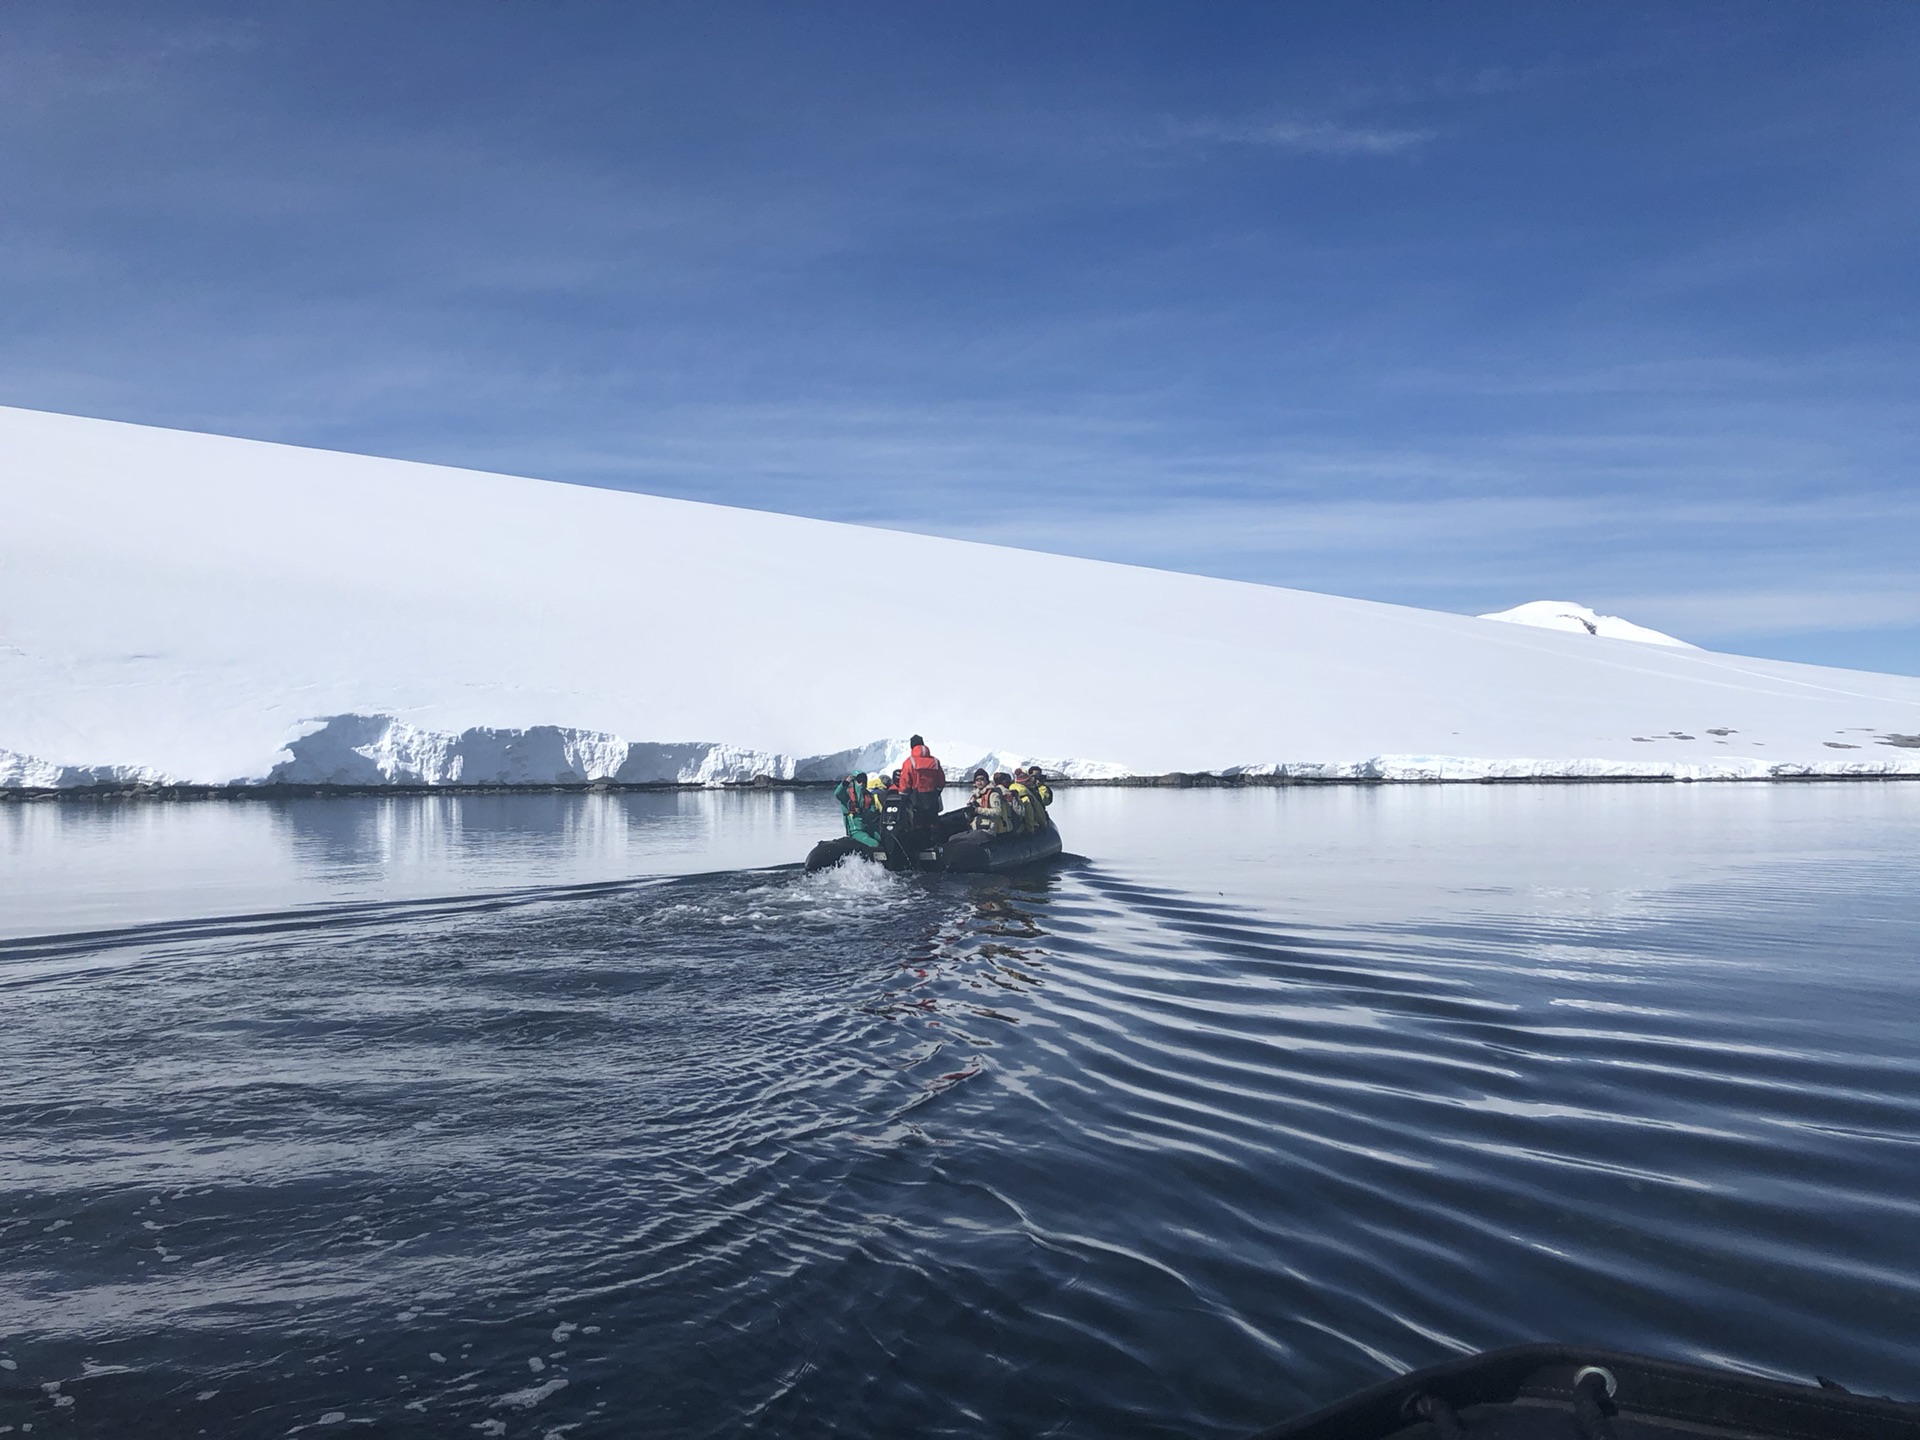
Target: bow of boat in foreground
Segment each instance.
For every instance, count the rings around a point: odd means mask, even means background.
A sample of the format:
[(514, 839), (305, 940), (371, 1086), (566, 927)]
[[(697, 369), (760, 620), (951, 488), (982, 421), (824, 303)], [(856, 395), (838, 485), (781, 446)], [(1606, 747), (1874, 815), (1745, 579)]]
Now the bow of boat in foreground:
[(1573, 1440), (1909, 1440), (1920, 1440), (1920, 1405), (1853, 1394), (1824, 1379), (1816, 1386), (1792, 1384), (1734, 1372), (1621, 1353), (1554, 1345), (1532, 1345), (1488, 1352), (1397, 1377), (1306, 1416), (1263, 1432), (1255, 1440)]

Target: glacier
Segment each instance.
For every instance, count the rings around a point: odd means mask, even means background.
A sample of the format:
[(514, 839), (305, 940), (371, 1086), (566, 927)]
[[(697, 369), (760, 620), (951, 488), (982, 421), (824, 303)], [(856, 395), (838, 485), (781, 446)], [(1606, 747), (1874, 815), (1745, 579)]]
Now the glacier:
[[(332, 716), (289, 741), (284, 757), (264, 776), (263, 785), (348, 788), (477, 786), (732, 786), (771, 782), (830, 783), (852, 772), (890, 771), (907, 756), (906, 739), (885, 739), (824, 755), (800, 757), (715, 743), (631, 742), (612, 734), (545, 725), (522, 730), (475, 727), (456, 734), (426, 730), (388, 716)], [(1120, 768), (1067, 760), (1053, 762), (1052, 773), (1071, 779), (1110, 779), (1126, 775)], [(1036, 757), (985, 753), (955, 766), (956, 779), (976, 766), (993, 769), (1044, 762)], [(941, 743), (947, 756), (973, 754), (962, 746)], [(111, 783), (78, 777), (72, 784)]]
[(953, 773), (1029, 760), (1083, 781), (1206, 776), (1234, 783), (1920, 777), (1920, 680), (1721, 654), (1556, 600), (1489, 619), (598, 488), (0, 407), (0, 794), (151, 787), (799, 784), (896, 763), (909, 730), (927, 734)]

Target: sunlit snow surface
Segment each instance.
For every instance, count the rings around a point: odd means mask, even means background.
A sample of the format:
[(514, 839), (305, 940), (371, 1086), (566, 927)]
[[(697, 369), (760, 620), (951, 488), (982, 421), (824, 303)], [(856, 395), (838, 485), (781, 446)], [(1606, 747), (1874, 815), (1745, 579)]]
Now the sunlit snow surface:
[(0, 408), (0, 788), (69, 788), (106, 782), (575, 783), (621, 776), (715, 784), (890, 757), (914, 730), (959, 768), (993, 751), (1088, 775), (1199, 771), (1378, 780), (1626, 776), (1701, 778), (1920, 773), (1920, 680), (1758, 660), (1143, 569), (618, 492)]

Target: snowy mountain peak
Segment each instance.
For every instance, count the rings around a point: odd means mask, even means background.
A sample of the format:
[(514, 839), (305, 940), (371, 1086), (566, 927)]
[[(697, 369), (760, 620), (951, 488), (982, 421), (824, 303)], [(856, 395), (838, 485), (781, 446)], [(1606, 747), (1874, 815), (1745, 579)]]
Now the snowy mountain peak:
[(1698, 649), (1688, 642), (1653, 629), (1637, 625), (1615, 616), (1602, 615), (1584, 606), (1564, 601), (1542, 600), (1527, 603), (1502, 611), (1482, 615), (1476, 618), (1500, 621), (1599, 637), (1686, 649)]

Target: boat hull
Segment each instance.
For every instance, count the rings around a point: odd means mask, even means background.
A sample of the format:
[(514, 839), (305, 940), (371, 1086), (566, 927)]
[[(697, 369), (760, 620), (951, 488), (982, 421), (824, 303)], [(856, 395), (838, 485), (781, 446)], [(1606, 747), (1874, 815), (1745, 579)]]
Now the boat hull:
[[(950, 873), (1000, 873), (1046, 862), (1058, 856), (1062, 850), (1061, 836), (1050, 820), (1042, 830), (1023, 834), (991, 835), (970, 831), (954, 836), (937, 849), (938, 867)], [(923, 865), (927, 863), (923, 854), (916, 857)]]
[(923, 839), (919, 845), (902, 845), (891, 838), (876, 852), (845, 836), (819, 842), (808, 855), (805, 869), (812, 871), (828, 868), (851, 856), (881, 863), (889, 870), (965, 874), (1002, 873), (1048, 862), (1062, 853), (1062, 840), (1051, 820), (1042, 830), (1024, 834), (992, 835), (966, 830), (942, 840)]

